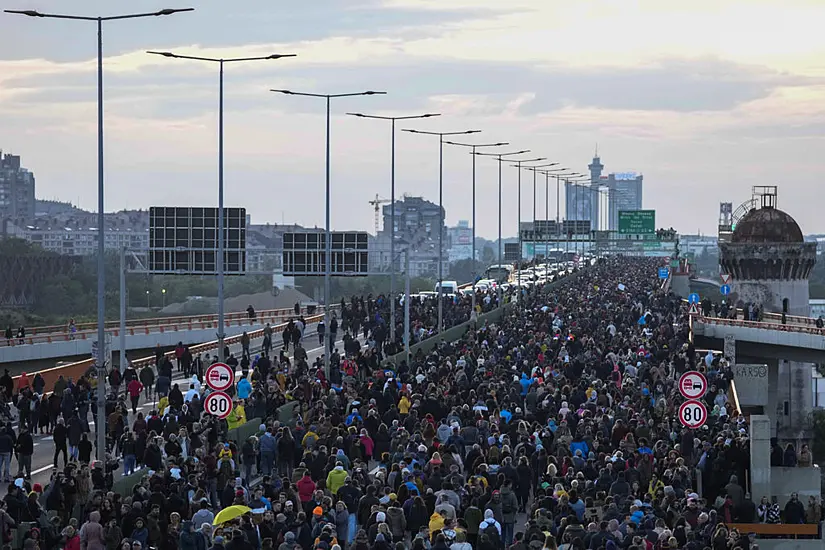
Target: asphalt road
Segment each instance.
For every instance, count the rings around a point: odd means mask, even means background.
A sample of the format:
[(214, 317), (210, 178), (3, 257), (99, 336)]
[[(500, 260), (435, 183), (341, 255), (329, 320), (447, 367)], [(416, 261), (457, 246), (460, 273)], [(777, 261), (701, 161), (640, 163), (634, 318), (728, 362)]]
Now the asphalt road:
[[(55, 447), (51, 435), (40, 435), (34, 434), (34, 453), (32, 457), (32, 485), (39, 482), (44, 488), (49, 481), (54, 468), (53, 459)], [(303, 343), (308, 352), (308, 363), (312, 363), (318, 356), (322, 355), (323, 346), (318, 346), (318, 337), (313, 324), (309, 326), (303, 339)], [(143, 394), (137, 409), (147, 415), (156, 404), (156, 400), (147, 401)], [(190, 378), (175, 370), (173, 374), (173, 384), (183, 382)], [(90, 411), (87, 418), (90, 427), (89, 438), (95, 443), (94, 424)], [(12, 458), (10, 472), (13, 477), (18, 471), (19, 466), (16, 458)], [(230, 351), (238, 357), (241, 353), (241, 345), (230, 346)], [(251, 342), (253, 350), (260, 350), (262, 339), (256, 339)], [(8, 484), (0, 484), (0, 496), (5, 496)], [(131, 414), (131, 406), (127, 425), (131, 426), (137, 416)], [(115, 473), (115, 481), (122, 475), (122, 465)], [(273, 350), (276, 354), (283, 347), (279, 343)], [(62, 453), (58, 460), (58, 465), (62, 469), (63, 460)], [(342, 349), (342, 339), (335, 342), (339, 350)], [(16, 432), (19, 427), (16, 420), (12, 423)], [(185, 393), (189, 385), (180, 389)], [(282, 340), (273, 336), (274, 340)], [(237, 370), (238, 376), (241, 371)], [(93, 450), (93, 461), (95, 455)]]

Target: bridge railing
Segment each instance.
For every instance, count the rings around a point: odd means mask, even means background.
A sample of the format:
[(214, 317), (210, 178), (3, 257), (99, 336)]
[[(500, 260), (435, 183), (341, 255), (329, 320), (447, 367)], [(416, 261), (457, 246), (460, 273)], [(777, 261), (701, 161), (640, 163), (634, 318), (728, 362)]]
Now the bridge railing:
[[(46, 392), (50, 390), (61, 375), (65, 379), (72, 378), (76, 380), (81, 376), (86, 374), (94, 365), (94, 358), (84, 360), (39, 371), (45, 382)], [(213, 351), (218, 349), (218, 341), (214, 340), (205, 343), (189, 346), (190, 352), (194, 355)], [(132, 365), (137, 369), (154, 364), (157, 358), (153, 355), (133, 360)], [(231, 346), (241, 343), (242, 334), (224, 338), (225, 346)], [(316, 323), (324, 318), (323, 308), (319, 308), (321, 313), (304, 318), (308, 324)], [(289, 323), (282, 323), (271, 327), (273, 334), (282, 333)], [(251, 340), (263, 337), (264, 329), (259, 329), (248, 333)], [(164, 353), (164, 356), (171, 360), (175, 359), (174, 350)], [(16, 375), (13, 379), (15, 389), (17, 386), (17, 382), (20, 377)], [(35, 372), (28, 373), (29, 381), (33, 380)], [(334, 305), (332, 310), (337, 309)]]
[(825, 336), (825, 328), (820, 329), (814, 325), (792, 324), (779, 324), (770, 322), (758, 321), (752, 321), (740, 319), (733, 319), (713, 317), (698, 316), (698, 321), (707, 324), (711, 324), (770, 330), (786, 332), (792, 332)]
[[(127, 323), (126, 334), (130, 336), (160, 332), (175, 332), (179, 330), (200, 330), (218, 327), (217, 315), (201, 315), (189, 317), (176, 317), (136, 320)], [(15, 337), (8, 341), (0, 340), (0, 347), (6, 345), (10, 346), (40, 344), (48, 344), (76, 340), (97, 339), (97, 329), (72, 332), (47, 332), (29, 335), (21, 339)], [(225, 316), (225, 327), (270, 323), (283, 321), (294, 315), (294, 310), (290, 308), (257, 311), (254, 320), (250, 319), (246, 313), (235, 313)], [(106, 322), (106, 331), (116, 337), (120, 335), (119, 323)], [(301, 314), (307, 314), (306, 308), (302, 308)]]
[[(170, 324), (184, 324), (188, 322), (194, 322), (205, 323), (210, 322), (217, 323), (218, 318), (217, 314), (203, 314), (205, 315), (159, 317), (140, 319), (130, 319), (126, 321), (127, 328), (133, 327), (156, 326)], [(68, 323), (61, 325), (51, 325), (26, 328), (28, 334), (32, 336), (63, 333), (70, 334), (71, 329)], [(288, 315), (295, 312), (291, 307), (275, 309), (256, 311), (256, 318), (263, 316), (271, 317), (281, 315)], [(225, 314), (226, 323), (232, 323), (249, 319), (246, 311), (240, 312), (230, 312)], [(97, 327), (97, 322), (75, 324), (76, 333), (87, 331), (95, 331)], [(120, 321), (107, 321), (105, 325), (106, 329), (119, 329)]]

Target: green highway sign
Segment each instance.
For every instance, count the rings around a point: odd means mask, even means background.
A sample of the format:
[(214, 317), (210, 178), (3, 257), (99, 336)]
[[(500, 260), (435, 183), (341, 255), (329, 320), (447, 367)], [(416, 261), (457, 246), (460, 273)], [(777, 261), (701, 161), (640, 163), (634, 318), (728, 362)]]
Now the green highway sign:
[(642, 235), (651, 234), (655, 234), (655, 210), (619, 210), (618, 215), (619, 234), (625, 234)]

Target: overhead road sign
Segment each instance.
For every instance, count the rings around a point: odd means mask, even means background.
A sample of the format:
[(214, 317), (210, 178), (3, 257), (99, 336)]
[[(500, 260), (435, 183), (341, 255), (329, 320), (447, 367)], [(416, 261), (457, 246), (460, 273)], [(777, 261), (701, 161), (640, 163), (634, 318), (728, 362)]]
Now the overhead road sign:
[[(326, 264), (326, 233), (322, 231), (316, 232), (292, 233), (285, 233), (283, 239), (283, 271), (285, 276), (321, 276), (325, 274)], [(369, 272), (369, 235), (365, 232), (331, 232), (331, 276), (366, 276)]]
[(204, 401), (204, 409), (207, 413), (222, 419), (228, 417), (232, 409), (232, 401), (229, 395), (221, 391), (217, 391), (209, 394)]
[(682, 396), (686, 399), (697, 399), (703, 397), (707, 391), (708, 385), (707, 379), (704, 374), (696, 371), (690, 371), (684, 373), (680, 378), (678, 384), (679, 390)]
[(687, 400), (680, 406), (678, 415), (681, 423), (684, 427), (691, 429), (696, 429), (700, 428), (706, 423), (708, 414), (707, 408), (703, 402), (696, 400)]
[(224, 363), (214, 363), (207, 368), (205, 375), (205, 380), (208, 387), (216, 391), (225, 391), (234, 385), (235, 375), (233, 369)]
[[(150, 214), (148, 271), (155, 274), (217, 274), (218, 246), (219, 235), (218, 228), (218, 208), (206, 207), (150, 207)], [(224, 208), (224, 274), (243, 274), (246, 270), (246, 208)]]
[(655, 235), (655, 210), (618, 210), (618, 219), (619, 233), (629, 235)]

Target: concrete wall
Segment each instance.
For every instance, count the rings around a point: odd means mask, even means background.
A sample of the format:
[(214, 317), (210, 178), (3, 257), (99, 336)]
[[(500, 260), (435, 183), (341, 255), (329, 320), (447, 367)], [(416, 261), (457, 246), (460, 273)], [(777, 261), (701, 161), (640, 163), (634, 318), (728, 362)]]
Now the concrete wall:
[[(771, 467), (771, 493), (776, 496), (781, 509), (784, 507), (793, 492), (797, 492), (803, 505), (807, 506), (808, 496), (816, 496), (818, 500), (821, 495), (821, 469), (816, 466), (813, 467), (798, 467), (794, 468), (778, 467)], [(754, 502), (762, 497), (754, 494)]]
[(767, 312), (782, 312), (783, 306), (783, 299), (787, 298), (789, 302), (789, 314), (806, 317), (810, 315), (809, 296), (809, 285), (806, 279), (798, 280), (774, 280), (760, 281), (752, 280), (732, 281), (732, 291), (738, 295), (738, 299), (746, 303), (751, 302), (761, 304)]
[[(692, 323), (694, 336), (713, 339), (724, 340), (725, 335), (733, 335), (737, 343), (737, 362), (747, 363), (752, 362), (758, 363), (764, 358), (771, 358), (816, 363), (825, 363), (825, 338), (818, 334), (803, 332), (776, 330), (737, 325), (733, 326), (718, 323), (696, 320)], [(708, 342), (696, 343), (697, 347), (704, 347)], [(711, 347), (710, 349), (723, 349), (720, 347)]]
[(736, 383), (737, 394), (739, 398), (740, 406), (745, 407), (763, 406), (769, 402), (768, 383), (768, 366), (763, 364), (737, 364), (734, 367), (734, 379)]
[[(59, 360), (72, 357), (85, 356), (91, 356), (92, 339), (69, 340), (50, 343), (41, 343), (0, 348), (0, 363), (10, 363), (32, 361), (52, 358)], [(127, 350), (154, 348), (158, 343), (162, 346), (174, 346), (181, 340), (187, 345), (216, 339), (217, 327), (195, 330), (183, 330), (145, 333), (127, 334), (126, 339)], [(234, 326), (226, 327), (226, 336), (233, 336), (263, 328), (263, 323), (254, 325)], [(112, 342), (112, 350), (119, 351), (120, 341), (119, 337), (113, 335)]]
[[(442, 334), (427, 339), (410, 347), (410, 356), (414, 357), (419, 350), (426, 355), (442, 341), (451, 342), (458, 340), (463, 337), (472, 324), (469, 321), (446, 330)], [(502, 316), (504, 311), (516, 305), (512, 303), (508, 303), (502, 308), (498, 308), (488, 313), (479, 316), (477, 323), (480, 326), (487, 322), (494, 323), (498, 321)], [(397, 364), (406, 359), (406, 353), (403, 352), (387, 358), (387, 361)]]

